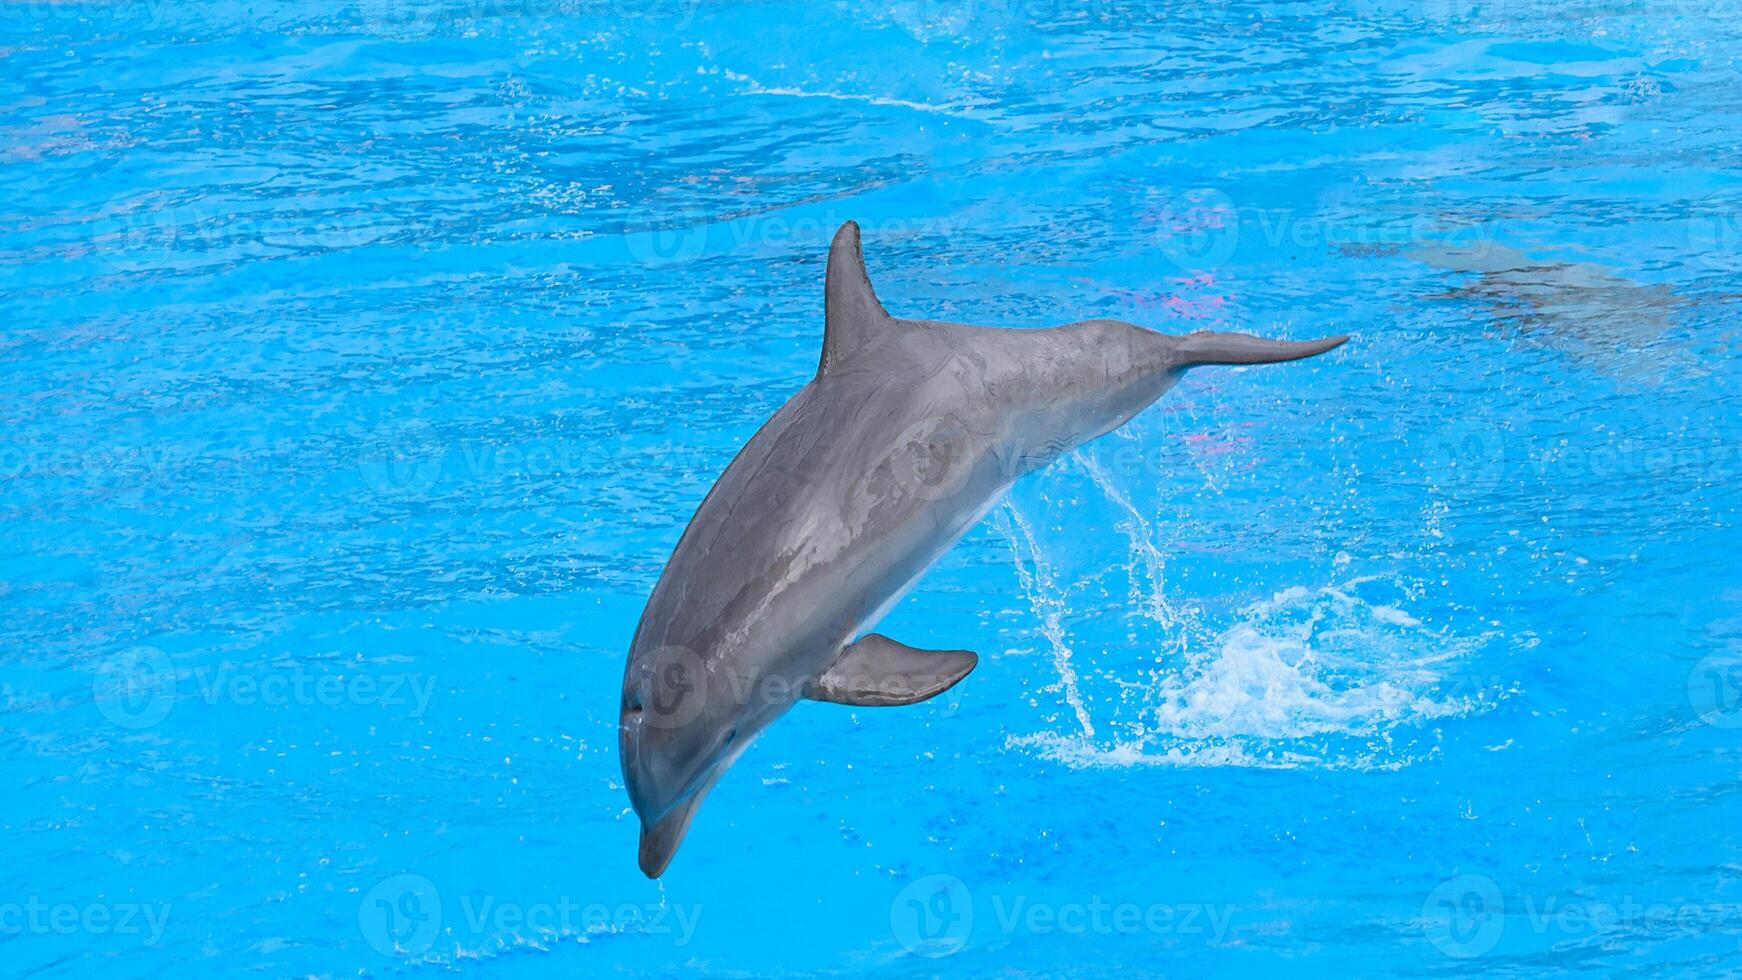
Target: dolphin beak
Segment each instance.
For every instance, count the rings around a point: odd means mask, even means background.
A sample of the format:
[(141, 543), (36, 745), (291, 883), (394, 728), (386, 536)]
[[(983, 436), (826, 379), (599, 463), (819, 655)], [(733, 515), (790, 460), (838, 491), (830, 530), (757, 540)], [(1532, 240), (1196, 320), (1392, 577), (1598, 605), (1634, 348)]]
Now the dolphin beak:
[(644, 824), (641, 830), (638, 859), (641, 870), (650, 879), (658, 878), (666, 869), (685, 835), (704, 794), (696, 791), (652, 824)]
[(698, 807), (724, 773), (749, 745), (750, 739), (738, 739), (739, 728), (733, 727), (722, 734), (718, 750), (726, 750), (726, 755), (716, 757), (715, 762), (696, 775), (687, 794), (651, 823), (643, 818), (638, 857), (640, 868), (649, 878), (658, 878), (665, 870), (686, 834)]

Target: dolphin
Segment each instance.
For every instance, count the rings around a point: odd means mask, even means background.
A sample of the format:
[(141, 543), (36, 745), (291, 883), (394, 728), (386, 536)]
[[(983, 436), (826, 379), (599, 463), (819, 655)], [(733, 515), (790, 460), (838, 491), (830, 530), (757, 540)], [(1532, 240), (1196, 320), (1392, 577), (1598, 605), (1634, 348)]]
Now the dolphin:
[(1688, 304), (1667, 285), (1639, 283), (1601, 265), (1533, 256), (1502, 244), (1486, 242), (1471, 246), (1432, 242), (1408, 251), (1406, 256), (1444, 271), (1474, 277), (1435, 298), (1473, 300), (1485, 307), (1493, 319), (1614, 377), (1648, 382), (1659, 380), (1665, 371), (1692, 366), (1684, 352), (1658, 344), (1673, 329), (1673, 313)]
[(936, 559), (981, 519), (1015, 479), (1128, 422), (1194, 366), (1272, 363), (1315, 356), (1341, 345), (1346, 336), (1290, 343), (1235, 333), (1160, 334), (1119, 320), (1091, 320), (1043, 329), (1010, 329), (891, 317), (876, 297), (864, 267), (858, 225), (848, 221), (833, 238), (825, 278), (825, 332), (817, 374), (765, 423), (741, 450), (703, 500), (650, 595), (631, 644), (622, 688), (619, 745), (624, 782), (641, 824), (638, 865), (650, 879), (664, 873), (705, 795), (762, 730), (802, 699), (858, 706), (909, 705), (934, 697), (962, 680), (978, 663), (970, 650), (919, 650), (877, 633), (866, 633)]

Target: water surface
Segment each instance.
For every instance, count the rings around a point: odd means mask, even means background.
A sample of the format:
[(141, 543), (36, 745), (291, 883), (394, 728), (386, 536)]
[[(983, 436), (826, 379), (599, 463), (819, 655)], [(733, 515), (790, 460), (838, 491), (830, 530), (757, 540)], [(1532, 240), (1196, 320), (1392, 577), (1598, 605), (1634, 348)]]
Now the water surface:
[[(31, 2), (0, 6), (0, 759), (0, 957), (21, 976), (839, 974), (1533, 974), (1559, 970), (1742, 974), (1742, 606), (1738, 300), (1742, 295), (1742, 14), (1733, 3), (892, 3), (486, 0), (285, 3)], [(1112, 316), (1171, 331), (1230, 328), (1296, 339), (1349, 331), (1347, 347), (1302, 365), (1198, 372), (1133, 424), (1027, 480), (893, 610), (882, 630), (913, 646), (979, 650), (981, 668), (942, 699), (905, 710), (802, 705), (761, 739), (713, 793), (662, 885), (642, 879), (614, 741), (621, 666), (640, 608), (695, 506), (739, 446), (816, 368), (826, 239), (847, 218), (863, 223), (871, 276), (896, 314), (1026, 326)]]

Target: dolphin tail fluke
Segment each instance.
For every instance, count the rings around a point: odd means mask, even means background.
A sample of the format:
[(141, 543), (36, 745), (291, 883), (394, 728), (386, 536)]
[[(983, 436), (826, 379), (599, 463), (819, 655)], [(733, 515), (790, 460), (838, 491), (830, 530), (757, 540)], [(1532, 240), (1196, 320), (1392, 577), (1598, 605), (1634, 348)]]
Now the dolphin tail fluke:
[(1203, 331), (1177, 337), (1173, 352), (1175, 367), (1180, 370), (1201, 365), (1240, 365), (1284, 362), (1320, 355), (1341, 345), (1349, 338), (1345, 335), (1300, 342), (1272, 340), (1241, 333)]

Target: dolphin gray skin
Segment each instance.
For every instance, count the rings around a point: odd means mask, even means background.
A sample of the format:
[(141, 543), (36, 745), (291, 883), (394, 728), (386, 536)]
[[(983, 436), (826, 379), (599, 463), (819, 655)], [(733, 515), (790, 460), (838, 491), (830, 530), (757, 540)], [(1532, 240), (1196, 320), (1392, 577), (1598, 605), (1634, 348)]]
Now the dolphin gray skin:
[(877, 634), (861, 635), (1023, 475), (1128, 421), (1197, 365), (1270, 363), (1309, 357), (1336, 348), (1345, 336), (1291, 344), (1227, 332), (1168, 336), (1115, 320), (1092, 320), (1044, 329), (1003, 329), (890, 317), (876, 297), (864, 269), (858, 226), (850, 221), (834, 236), (826, 276), (825, 336), (818, 373), (760, 428), (705, 496), (653, 591), (633, 638), (622, 690), (619, 749), (625, 784), (642, 825), (638, 864), (649, 878), (663, 874), (706, 793), (762, 730), (802, 698), (860, 706), (913, 705), (960, 682), (978, 663), (974, 652), (917, 650)]

